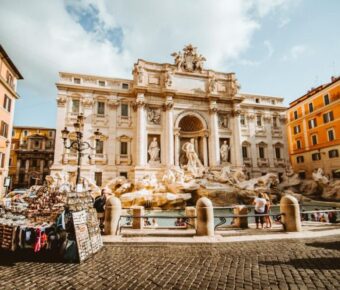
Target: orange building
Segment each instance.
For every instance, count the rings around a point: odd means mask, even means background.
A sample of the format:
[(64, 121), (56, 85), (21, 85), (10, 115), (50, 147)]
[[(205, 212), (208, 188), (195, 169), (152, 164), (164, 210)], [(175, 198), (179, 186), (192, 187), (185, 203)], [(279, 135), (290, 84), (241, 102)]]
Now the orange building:
[(8, 175), (8, 167), (10, 152), (10, 143), (12, 131), (15, 105), (15, 102), (19, 97), (16, 91), (17, 81), (19, 79), (23, 79), (23, 78), (19, 71), (13, 63), (8, 55), (0, 44), (0, 196), (4, 191), (4, 185), (6, 178)]
[(313, 171), (318, 168), (322, 168), (325, 174), (335, 178), (340, 178), (340, 77), (332, 77), (331, 82), (319, 86), (291, 103), (287, 113), (288, 124), (287, 124), (290, 159), (294, 170), (303, 178), (310, 178)]

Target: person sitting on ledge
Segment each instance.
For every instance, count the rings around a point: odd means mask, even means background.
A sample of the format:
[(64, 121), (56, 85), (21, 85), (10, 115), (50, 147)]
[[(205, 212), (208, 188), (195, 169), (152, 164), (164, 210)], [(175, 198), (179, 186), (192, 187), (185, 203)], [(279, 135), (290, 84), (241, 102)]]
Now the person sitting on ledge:
[[(337, 212), (333, 211), (330, 211), (328, 214), (328, 219), (330, 223), (336, 223), (337, 221)], [(336, 210), (336, 207), (333, 207), (333, 210)]]

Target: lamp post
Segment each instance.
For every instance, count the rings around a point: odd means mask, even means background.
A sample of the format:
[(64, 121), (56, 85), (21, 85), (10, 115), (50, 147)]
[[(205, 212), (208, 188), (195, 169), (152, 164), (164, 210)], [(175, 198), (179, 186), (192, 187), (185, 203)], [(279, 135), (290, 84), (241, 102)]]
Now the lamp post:
[[(91, 149), (95, 149), (95, 147), (91, 146), (89, 142), (83, 140), (84, 118), (83, 114), (79, 114), (77, 117), (77, 121), (73, 124), (76, 135), (76, 139), (74, 140), (70, 139), (70, 143), (71, 144), (67, 145), (67, 140), (69, 139), (69, 135), (70, 131), (66, 127), (61, 131), (64, 144), (64, 148), (69, 149), (73, 149), (77, 151), (77, 170), (76, 185), (80, 184), (81, 164), (81, 160), (83, 155), (85, 155), (83, 152), (86, 150)], [(96, 141), (101, 139), (102, 134), (98, 128), (94, 133)]]

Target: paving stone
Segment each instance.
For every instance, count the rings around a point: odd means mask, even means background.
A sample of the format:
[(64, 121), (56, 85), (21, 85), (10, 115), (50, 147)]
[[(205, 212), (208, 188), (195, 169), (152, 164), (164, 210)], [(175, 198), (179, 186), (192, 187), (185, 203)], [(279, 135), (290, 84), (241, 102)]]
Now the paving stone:
[(340, 236), (326, 238), (299, 240), (266, 241), (214, 244), (115, 244), (107, 245), (92, 258), (81, 264), (72, 264), (43, 261), (39, 258), (25, 259), (15, 255), (0, 251), (0, 289), (130, 289), (339, 289), (340, 279)]

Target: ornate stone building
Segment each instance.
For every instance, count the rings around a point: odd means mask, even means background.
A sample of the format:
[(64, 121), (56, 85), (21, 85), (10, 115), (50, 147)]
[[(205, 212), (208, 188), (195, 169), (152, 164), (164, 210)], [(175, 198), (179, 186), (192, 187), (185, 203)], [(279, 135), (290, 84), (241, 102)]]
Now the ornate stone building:
[(9, 184), (8, 173), (9, 169), (8, 167), (10, 156), (10, 141), (13, 125), (14, 113), (16, 100), (20, 98), (17, 92), (17, 81), (23, 79), (23, 77), (0, 43), (0, 196), (4, 193)]
[[(89, 151), (90, 159), (83, 159), (82, 175), (96, 180), (98, 184), (110, 178), (120, 175), (125, 175), (132, 179), (136, 179), (146, 174), (155, 173), (160, 178), (168, 166), (181, 166), (187, 163), (184, 145), (191, 139), (198, 157), (205, 168), (218, 169), (228, 164), (235, 168), (240, 168), (244, 166), (251, 176), (269, 172), (283, 171), (287, 156), (287, 150), (284, 132), (284, 109), (281, 98), (249, 95), (239, 93), (239, 87), (235, 74), (219, 72), (203, 68), (205, 58), (197, 52), (195, 47), (188, 45), (181, 52), (173, 53), (174, 64), (149, 62), (139, 59), (134, 66), (132, 80), (92, 76), (68, 73), (60, 73), (60, 80), (57, 84), (58, 91), (57, 102), (58, 108), (55, 159), (52, 171), (56, 172), (60, 171), (75, 172), (77, 156), (76, 152), (64, 148), (60, 131), (65, 127), (71, 130), (78, 114), (85, 116), (84, 139), (90, 142), (95, 149)], [(102, 140), (95, 140), (94, 133), (98, 128), (103, 133)], [(280, 148), (280, 155), (275, 156), (276, 148)]]
[(12, 184), (12, 188), (22, 187), (27, 188), (32, 185), (37, 184), (43, 184), (46, 176), (50, 174), (50, 168), (54, 159), (55, 135), (56, 130), (51, 128), (31, 127), (14, 126), (13, 129), (9, 171), (9, 175), (11, 176)]

